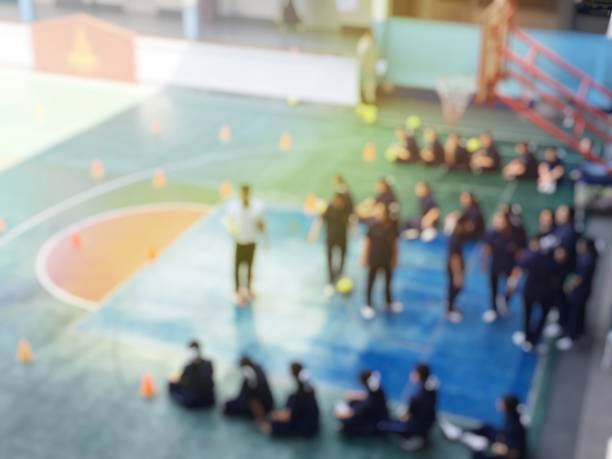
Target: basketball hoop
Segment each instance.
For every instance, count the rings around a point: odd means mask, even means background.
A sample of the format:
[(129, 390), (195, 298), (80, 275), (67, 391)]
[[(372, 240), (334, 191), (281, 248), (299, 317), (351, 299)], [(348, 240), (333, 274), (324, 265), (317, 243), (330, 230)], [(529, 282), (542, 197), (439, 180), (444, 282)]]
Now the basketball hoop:
[(443, 118), (446, 124), (450, 126), (456, 126), (463, 116), (468, 107), (475, 92), (476, 87), (474, 78), (466, 76), (447, 76), (439, 79), (436, 88), (442, 107)]

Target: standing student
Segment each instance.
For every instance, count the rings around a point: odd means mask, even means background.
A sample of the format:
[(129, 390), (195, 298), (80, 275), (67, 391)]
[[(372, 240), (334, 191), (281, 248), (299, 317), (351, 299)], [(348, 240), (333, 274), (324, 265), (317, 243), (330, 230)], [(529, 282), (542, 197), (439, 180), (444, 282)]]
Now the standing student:
[(215, 402), (215, 397), (212, 362), (203, 358), (200, 345), (198, 341), (194, 340), (189, 343), (188, 349), (192, 355), (188, 363), (184, 368), (179, 378), (169, 382), (168, 388), (171, 399), (178, 404), (190, 409), (207, 408), (214, 406)]
[(326, 230), (326, 251), (329, 283), (326, 289), (326, 294), (331, 295), (335, 290), (335, 286), (343, 272), (345, 262), (347, 247), (348, 232), (351, 215), (345, 195), (337, 192), (319, 219), (314, 222), (310, 234), (309, 240), (316, 240), (321, 227), (324, 225)]
[(466, 219), (462, 215), (456, 223), (450, 236), (448, 242), (447, 268), (448, 288), (447, 304), (446, 319), (453, 323), (460, 323), (463, 319), (463, 315), (460, 310), (456, 307), (456, 298), (463, 289), (465, 281), (465, 262), (463, 252), (464, 245), (466, 240)]
[(536, 237), (539, 242), (540, 250), (549, 253), (558, 245), (557, 238), (554, 233), (556, 228), (554, 212), (550, 208), (545, 208), (540, 211), (538, 219), (539, 225)]
[(389, 207), (382, 204), (377, 204), (376, 209), (375, 221), (370, 226), (366, 234), (362, 258), (362, 265), (368, 269), (366, 295), (366, 303), (360, 311), (364, 319), (369, 320), (375, 317), (375, 311), (372, 300), (373, 287), (377, 276), (381, 271), (384, 275), (385, 303), (386, 309), (394, 313), (402, 312), (402, 304), (393, 301), (392, 288), (392, 281), (393, 273), (398, 263), (398, 231), (397, 224), (391, 217)]
[(351, 217), (354, 213), (354, 202), (352, 194), (348, 185), (344, 177), (340, 175), (335, 175), (333, 181), (334, 193), (340, 195), (344, 201), (347, 211)]
[(521, 206), (517, 204), (509, 204), (507, 203), (500, 206), (500, 212), (506, 216), (510, 224), (513, 244), (514, 249), (515, 247), (514, 259), (516, 259), (522, 250), (526, 248), (528, 244), (528, 238), (527, 231), (524, 224), (523, 219)]
[(553, 233), (559, 246), (564, 248), (567, 253), (569, 269), (573, 270), (576, 262), (576, 243), (579, 237), (579, 235), (575, 227), (573, 210), (567, 205), (560, 205), (555, 212), (555, 228)]
[(538, 169), (538, 192), (546, 194), (553, 194), (563, 179), (565, 174), (565, 167), (562, 160), (560, 159), (556, 148), (553, 147), (546, 149), (544, 161), (540, 162)]
[(521, 142), (515, 146), (515, 151), (517, 155), (517, 158), (511, 161), (504, 167), (502, 172), (504, 179), (508, 181), (521, 180), (536, 180), (538, 176), (538, 162), (533, 152), (531, 151), (527, 142)]
[(470, 164), (473, 171), (477, 173), (486, 172), (494, 172), (499, 171), (501, 164), (501, 157), (491, 134), (485, 131), (480, 137), (481, 149), (474, 153), (472, 156)]
[(445, 224), (448, 232), (452, 232), (452, 229), (458, 219), (462, 218), (464, 221), (464, 239), (467, 241), (474, 241), (480, 239), (483, 235), (485, 231), (485, 220), (479, 203), (475, 195), (470, 192), (461, 192), (460, 199), (461, 211), (454, 212), (447, 216)]
[[(475, 429), (465, 431), (447, 421), (441, 421), (440, 426), (445, 437), (452, 441), (458, 441), (464, 443), (473, 450), (473, 459), (527, 459), (528, 450), (527, 445), (527, 432), (521, 420), (518, 397), (509, 393), (497, 402), (497, 409), (503, 413), (504, 420), (501, 428), (485, 425)], [(483, 437), (488, 445), (474, 449), (469, 439), (474, 436)]]
[(246, 356), (242, 356), (240, 360), (239, 365), (242, 373), (243, 379), (239, 393), (236, 397), (227, 401), (224, 406), (224, 415), (231, 417), (237, 417), (253, 419), (259, 424), (265, 421), (267, 416), (272, 410), (274, 405), (274, 401), (267, 377), (262, 367)]
[(424, 135), (426, 143), (425, 147), (420, 151), (420, 158), (423, 163), (430, 166), (439, 165), (444, 162), (444, 149), (440, 143), (437, 131), (432, 128), (425, 128)]
[(359, 40), (357, 46), (357, 55), (360, 68), (360, 77), (361, 99), (366, 104), (376, 104), (378, 80), (376, 68), (379, 56), (375, 39), (372, 32), (369, 28)]
[[(225, 218), (225, 224), (235, 242), (234, 276), (236, 300), (237, 304), (242, 305), (248, 301), (252, 301), (255, 297), (252, 289), (253, 265), (257, 239), (265, 233), (266, 228), (263, 203), (256, 201), (252, 201), (250, 187), (244, 184), (240, 190), (240, 198), (229, 203)], [(241, 278), (241, 269), (246, 267), (246, 283)]]
[[(517, 288), (521, 277), (525, 276), (522, 294), (523, 298), (524, 318), (523, 330), (515, 333), (512, 340), (526, 352), (530, 352), (539, 342), (549, 312), (554, 302), (554, 280), (553, 273), (554, 267), (552, 255), (541, 252), (539, 241), (537, 237), (530, 240), (529, 249), (523, 253), (508, 280), (507, 285), (507, 295), (511, 295)], [(539, 317), (535, 325), (532, 322), (537, 307), (539, 311)]]
[(572, 348), (574, 342), (584, 333), (585, 325), (586, 307), (592, 292), (592, 286), (597, 264), (598, 255), (594, 240), (580, 239), (577, 244), (577, 257), (575, 270), (570, 276), (565, 288), (566, 300), (566, 308), (561, 315), (561, 323), (563, 330), (563, 336), (557, 343), (557, 348), (564, 351)]
[(458, 134), (452, 133), (448, 135), (444, 148), (444, 162), (448, 170), (469, 170), (469, 155)]
[(316, 436), (319, 431), (319, 408), (315, 392), (311, 384), (309, 376), (301, 363), (297, 362), (293, 362), (290, 366), (290, 371), (296, 385), (296, 389), (288, 398), (284, 408), (272, 412), (269, 417), (268, 422), (264, 423), (261, 427), (264, 432), (279, 437), (301, 437), (308, 438)]
[(375, 215), (377, 211), (377, 205), (381, 204), (388, 207), (392, 218), (395, 222), (399, 219), (400, 209), (398, 199), (394, 189), (389, 180), (383, 177), (376, 182), (375, 192), (377, 192), (373, 198), (368, 198), (358, 205), (357, 213), (360, 221), (370, 223), (375, 220)]
[(336, 418), (340, 423), (340, 430), (343, 434), (351, 436), (364, 436), (380, 434), (381, 432), (379, 428), (380, 423), (389, 419), (389, 413), (387, 403), (386, 396), (381, 383), (381, 376), (379, 372), (375, 371), (364, 371), (359, 376), (359, 381), (364, 389), (363, 391), (353, 392), (347, 394), (344, 401), (340, 402), (336, 407), (335, 412)]
[(517, 251), (513, 237), (511, 225), (507, 215), (500, 210), (493, 216), (493, 226), (486, 234), (484, 238), (484, 252), (489, 261), (488, 266), (490, 285), (490, 309), (485, 312), (482, 318), (485, 323), (491, 323), (495, 321), (500, 313), (500, 305), (505, 310), (508, 299), (504, 297), (498, 298), (499, 281), (502, 279), (507, 279), (510, 275), (514, 266), (515, 258), (515, 254)]
[(382, 421), (379, 426), (380, 430), (386, 433), (400, 434), (404, 440), (412, 440), (409, 442), (404, 442), (402, 446), (406, 450), (414, 450), (422, 448), (428, 443), (430, 432), (436, 421), (437, 414), (437, 394), (438, 384), (436, 379), (432, 376), (430, 367), (428, 365), (421, 363), (414, 368), (410, 375), (410, 382), (414, 386), (414, 390), (408, 402), (404, 415), (398, 420)]
[(415, 187), (415, 193), (417, 197), (419, 210), (419, 217), (411, 219), (404, 225), (403, 230), (404, 237), (408, 239), (414, 239), (419, 236), (426, 242), (433, 240), (437, 235), (437, 230), (440, 214), (440, 208), (434, 197), (429, 183), (424, 181), (418, 181)]

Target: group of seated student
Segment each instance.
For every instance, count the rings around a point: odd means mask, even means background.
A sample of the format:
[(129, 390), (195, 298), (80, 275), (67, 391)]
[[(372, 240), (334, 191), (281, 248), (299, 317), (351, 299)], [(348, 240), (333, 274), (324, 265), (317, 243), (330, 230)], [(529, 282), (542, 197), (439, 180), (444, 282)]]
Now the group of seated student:
[[(401, 447), (410, 452), (429, 445), (431, 431), (437, 421), (438, 383), (427, 364), (419, 363), (410, 374), (409, 381), (411, 389), (407, 403), (397, 418), (392, 415), (384, 389), (381, 372), (368, 370), (360, 373), (359, 380), (362, 390), (349, 392), (336, 405), (334, 412), (340, 433), (348, 437), (381, 436), (387, 435), (399, 439)], [(313, 438), (319, 433), (321, 415), (315, 391), (309, 375), (301, 362), (290, 363), (290, 374), (295, 386), (282, 408), (276, 409), (269, 381), (263, 367), (246, 356), (242, 356), (239, 363), (242, 375), (242, 380), (238, 394), (223, 404), (223, 414), (228, 417), (254, 421), (262, 433), (278, 437)], [(192, 354), (179, 379), (169, 382), (169, 393), (174, 402), (188, 409), (201, 409), (212, 408), (215, 404), (215, 391), (212, 362), (203, 357), (199, 343), (193, 340), (188, 347)], [(503, 409), (507, 417), (501, 430), (487, 426), (469, 432), (482, 438), (490, 443), (491, 456), (486, 454), (487, 445), (463, 442), (474, 450), (474, 458), (494, 458), (521, 459), (526, 457), (525, 432), (518, 415), (518, 400), (511, 395), (504, 399)], [(467, 435), (448, 422), (441, 421), (440, 425), (446, 437), (454, 441), (465, 439)]]
[(470, 171), (477, 173), (501, 171), (504, 179), (508, 181), (521, 180), (530, 180), (537, 181), (538, 189), (541, 193), (553, 194), (563, 179), (566, 173), (564, 164), (560, 157), (556, 148), (550, 147), (545, 150), (544, 157), (540, 162), (530, 147), (528, 142), (520, 142), (514, 147), (517, 157), (502, 168), (501, 156), (490, 132), (481, 133), (478, 143), (478, 148), (470, 154), (458, 133), (449, 133), (443, 146), (436, 129), (426, 127), (423, 132), (424, 145), (420, 147), (414, 132), (406, 129), (397, 130), (397, 136), (400, 142), (398, 146), (396, 160), (399, 164), (420, 163), (430, 166), (443, 166), (450, 170), (457, 170)]

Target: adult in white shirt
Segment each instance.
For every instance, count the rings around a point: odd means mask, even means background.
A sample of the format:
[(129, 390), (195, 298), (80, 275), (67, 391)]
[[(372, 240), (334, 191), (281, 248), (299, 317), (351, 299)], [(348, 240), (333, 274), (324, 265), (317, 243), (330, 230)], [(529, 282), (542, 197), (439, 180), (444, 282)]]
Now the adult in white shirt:
[[(227, 228), (235, 242), (235, 264), (234, 268), (236, 300), (237, 304), (242, 305), (255, 298), (251, 287), (254, 255), (258, 238), (265, 233), (266, 228), (264, 216), (264, 205), (258, 201), (252, 201), (250, 197), (250, 187), (245, 185), (240, 188), (240, 197), (232, 201), (228, 204), (224, 221)], [(243, 287), (244, 281), (241, 277), (241, 270), (245, 266), (247, 273), (245, 289)]]

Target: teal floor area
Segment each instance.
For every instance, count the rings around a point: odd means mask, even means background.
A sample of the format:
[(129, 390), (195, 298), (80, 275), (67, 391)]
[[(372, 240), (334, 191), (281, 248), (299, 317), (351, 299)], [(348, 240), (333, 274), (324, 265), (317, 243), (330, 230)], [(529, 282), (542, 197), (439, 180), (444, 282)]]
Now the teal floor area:
[[(399, 290), (405, 282), (407, 312), (396, 326), (377, 320), (368, 337), (356, 315), (357, 292), (349, 301), (338, 297), (328, 304), (308, 296), (322, 288), (322, 247), (307, 247), (285, 221), (286, 239), (269, 250), (278, 257), (291, 257), (295, 248), (313, 253), (307, 265), (291, 259), (291, 265), (301, 269), (310, 288), (304, 298), (296, 288), (283, 292), (300, 306), (313, 301), (301, 339), (280, 335), (292, 355), (304, 356), (320, 375), (319, 391), (326, 416), (324, 434), (314, 442), (276, 442), (263, 437), (248, 424), (222, 422), (217, 413), (191, 414), (170, 405), (163, 392), (163, 379), (183, 362), (182, 337), (204, 329), (183, 327), (192, 311), (224, 322), (222, 337), (201, 336), (217, 360), (222, 395), (235, 391), (238, 375), (233, 369), (236, 351), (256, 338), (259, 342), (273, 322), (259, 319), (269, 311), (285, 322), (303, 314), (269, 293), (270, 283), (263, 275), (291, 276), (261, 257), (261, 300), (250, 317), (240, 319), (230, 305), (217, 312), (212, 307), (228, 299), (229, 280), (221, 280), (228, 268), (219, 269), (215, 301), (198, 296), (210, 293), (173, 282), (188, 281), (217, 254), (220, 259), (227, 240), (206, 248), (206, 233), (190, 232), (162, 255), (158, 261), (126, 285), (98, 313), (83, 312), (52, 297), (37, 283), (34, 271), (35, 258), (42, 244), (57, 232), (89, 216), (121, 207), (158, 202), (192, 202), (218, 205), (218, 188), (224, 180), (252, 183), (256, 194), (273, 208), (298, 210), (310, 192), (326, 198), (331, 192), (331, 175), (344, 173), (358, 200), (370, 195), (377, 177), (392, 176), (400, 197), (403, 217), (415, 214), (414, 183), (422, 178), (431, 181), (445, 213), (457, 208), (458, 192), (471, 189), (480, 197), (488, 216), (499, 203), (508, 200), (522, 203), (531, 232), (539, 209), (571, 200), (571, 184), (567, 184), (552, 198), (537, 194), (533, 184), (505, 185), (498, 176), (474, 176), (418, 166), (402, 167), (386, 162), (383, 152), (393, 139), (393, 131), (410, 114), (419, 113), (426, 124), (441, 125), (438, 105), (427, 101), (391, 100), (384, 103), (378, 125), (363, 125), (351, 110), (304, 105), (290, 107), (281, 102), (225, 96), (169, 88), (63, 141), (35, 152), (29, 159), (0, 173), (0, 216), (8, 226), (0, 238), (0, 322), (0, 405), (5, 416), (0, 419), (0, 457), (20, 458), (213, 457), (217, 458), (280, 457), (326, 458), (330, 457), (381, 458), (407, 457), (393, 444), (380, 441), (340, 441), (329, 415), (334, 400), (343, 392), (300, 344), (318, 340), (321, 331), (344, 333), (352, 349), (368, 349), (368, 340), (380, 336), (389, 340), (382, 345), (394, 347), (396, 335), (419, 350), (431, 348), (431, 342), (419, 342), (414, 334), (422, 312), (423, 326), (439, 327), (441, 284), (426, 294), (432, 304), (410, 310), (414, 283), (423, 281), (408, 274), (397, 280)], [(508, 112), (471, 109), (459, 130), (469, 136), (487, 128), (497, 134), (506, 160), (512, 153), (512, 142), (528, 138), (542, 145), (554, 142)], [(496, 334), (479, 323), (484, 287), (476, 282), (462, 300), (481, 343), (507, 339), (518, 313)], [(468, 457), (462, 448), (445, 442), (436, 434), (433, 449), (413, 457), (456, 458)], [(410, 266), (428, 266), (427, 253), (442, 254), (439, 249), (407, 244), (401, 256)], [(139, 378), (147, 371), (153, 374), (162, 394), (150, 402), (138, 397)], [(31, 340), (35, 362), (26, 368), (15, 363), (16, 342), (23, 337)], [(183, 277), (172, 273), (172, 290), (154, 293), (146, 287), (172, 269), (188, 270)], [(145, 305), (127, 301), (139, 298), (151, 303), (157, 315), (131, 326), (129, 317)], [(282, 356), (272, 367), (279, 400), (288, 383), (281, 368), (287, 359)], [(108, 174), (102, 182), (93, 181), (89, 176), (90, 161), (101, 158)], [(159, 166), (165, 170), (169, 186), (157, 191), (149, 180)], [(363, 163), (362, 150), (366, 142), (375, 142), (379, 153), (374, 163)], [(291, 132), (295, 143), (292, 152), (280, 152), (277, 141), (284, 132)], [(390, 379), (393, 393), (399, 393), (408, 369), (402, 367)], [(190, 238), (203, 246), (183, 263), (180, 256)], [(232, 142), (220, 144), (217, 133), (223, 124), (232, 126)], [(157, 331), (155, 322), (164, 322), (163, 303), (169, 307), (168, 325)], [(359, 283), (360, 275), (353, 263), (349, 269)], [(491, 365), (492, 373), (503, 373), (508, 369)], [(507, 388), (517, 383), (503, 376)], [(414, 358), (408, 355), (404, 361), (408, 367)], [(444, 402), (454, 411), (452, 400)], [(152, 122), (161, 128), (152, 132)], [(176, 302), (167, 296), (176, 293)]]

